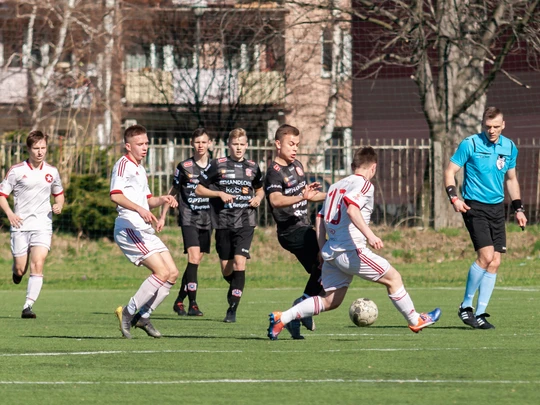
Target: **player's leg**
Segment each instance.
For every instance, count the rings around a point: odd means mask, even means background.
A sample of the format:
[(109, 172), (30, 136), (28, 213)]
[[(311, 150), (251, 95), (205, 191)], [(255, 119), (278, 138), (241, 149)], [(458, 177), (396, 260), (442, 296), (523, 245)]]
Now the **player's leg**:
[(27, 271), (29, 267), (29, 255), (31, 232), (24, 231), (22, 232), (11, 232), (10, 238), (11, 250), (13, 258), (12, 271), (12, 279), (15, 284), (20, 284), (24, 275)]
[(42, 246), (31, 246), (29, 258), (30, 266), (30, 275), (28, 280), (26, 300), (23, 307), (22, 318), (35, 318), (32, 308), (39, 296), (43, 285), (43, 269), (45, 261), (49, 251), (48, 247)]

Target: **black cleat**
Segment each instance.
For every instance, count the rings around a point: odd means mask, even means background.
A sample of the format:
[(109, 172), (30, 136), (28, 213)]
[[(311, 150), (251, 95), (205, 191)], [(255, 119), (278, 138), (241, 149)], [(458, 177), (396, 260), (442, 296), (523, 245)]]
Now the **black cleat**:
[(23, 276), (16, 275), (15, 273), (12, 273), (12, 279), (15, 285), (16, 284), (20, 284), (22, 280)]
[(223, 321), (223, 322), (228, 323), (235, 323), (236, 321), (236, 311), (231, 311), (233, 310), (228, 309), (225, 317)]
[(31, 307), (28, 307), (22, 310), (21, 318), (26, 319), (34, 319), (36, 318), (36, 314), (33, 312)]
[(143, 330), (147, 333), (148, 336), (155, 338), (161, 338), (162, 334), (154, 327), (148, 318), (140, 318), (135, 324), (134, 326)]
[(201, 316), (205, 315), (200, 311), (198, 306), (195, 302), (191, 304), (190, 305), (187, 315), (190, 316)]
[(476, 329), (495, 329), (495, 326), (490, 323), (485, 318), (490, 317), (490, 315), (486, 313), (476, 316), (476, 320), (477, 324)]
[(284, 327), (290, 332), (292, 338), (296, 340), (300, 340), (304, 339), (304, 337), (300, 332), (300, 327), (301, 323), (299, 319), (294, 319)]
[(473, 328), (478, 328), (479, 326), (476, 318), (473, 313), (473, 308), (470, 307), (462, 308), (461, 305), (458, 311), (458, 315), (462, 322), (469, 326)]
[(174, 303), (173, 307), (173, 311), (177, 313), (178, 316), (187, 316), (187, 312), (185, 310), (183, 302), (179, 301), (178, 301)]

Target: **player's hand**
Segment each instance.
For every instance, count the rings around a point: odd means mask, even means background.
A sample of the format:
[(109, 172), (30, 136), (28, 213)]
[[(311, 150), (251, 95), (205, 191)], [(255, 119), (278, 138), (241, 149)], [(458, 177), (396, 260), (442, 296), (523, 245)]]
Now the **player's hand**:
[(149, 211), (141, 207), (140, 208), (138, 211), (139, 214), (144, 221), (149, 224), (158, 222), (157, 218)]
[(23, 222), (22, 218), (17, 215), (13, 213), (14, 214), (8, 215), (8, 216), (11, 226), (13, 226), (15, 228), (19, 228), (22, 226)]
[(316, 195), (319, 193), (319, 189), (321, 188), (321, 184), (318, 182), (313, 182), (315, 183), (308, 184), (303, 190), (302, 194), (304, 199), (309, 201), (310, 200)]
[(222, 201), (226, 204), (234, 202), (235, 196), (228, 194), (224, 192), (220, 192), (220, 197)]
[(61, 214), (63, 206), (59, 204), (54, 204), (53, 203), (52, 208), (53, 213), (58, 215)]
[(523, 231), (527, 223), (527, 219), (524, 212), (517, 212), (515, 215), (515, 217), (520, 227), (521, 227)]
[(375, 236), (372, 236), (374, 237), (368, 239), (368, 242), (370, 246), (376, 250), (378, 250), (384, 247), (384, 245), (382, 241), (379, 237)]
[(158, 233), (162, 231), (165, 225), (165, 220), (161, 218), (157, 221), (157, 223), (155, 229)]
[(170, 208), (174, 208), (178, 207), (178, 202), (176, 198), (174, 196), (170, 195), (165, 195), (161, 197), (162, 199), (162, 205), (166, 204), (170, 204), (169, 205)]
[(249, 202), (250, 206), (256, 208), (260, 206), (261, 200), (259, 197), (253, 197), (253, 198), (249, 200)]
[(470, 208), (465, 202), (459, 199), (457, 199), (453, 204), (454, 210), (457, 212), (459, 212), (464, 213), (471, 209)]

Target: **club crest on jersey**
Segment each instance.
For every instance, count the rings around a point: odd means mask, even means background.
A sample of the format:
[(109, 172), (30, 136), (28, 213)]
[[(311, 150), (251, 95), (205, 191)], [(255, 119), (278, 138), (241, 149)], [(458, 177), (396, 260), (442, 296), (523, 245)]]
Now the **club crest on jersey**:
[(187, 168), (187, 167), (191, 167), (193, 166), (193, 162), (190, 160), (185, 162), (184, 161), (183, 166)]
[(217, 160), (218, 163), (222, 163), (227, 161), (227, 157), (222, 157)]
[(252, 170), (250, 168), (246, 168), (246, 176), (251, 177), (252, 175)]
[(496, 165), (499, 170), (501, 170), (503, 169), (505, 165), (506, 159), (504, 156), (500, 155), (499, 155), (497, 159)]
[(299, 167), (295, 167), (295, 169), (297, 173), (299, 176), (303, 176), (304, 174), (303, 170)]
[(279, 171), (281, 170), (280, 166), (276, 163), (275, 165), (274, 163), (274, 167), (273, 165), (274, 170)]
[(53, 176), (51, 174), (47, 174), (45, 175), (45, 179), (48, 183), (52, 183), (53, 179)]

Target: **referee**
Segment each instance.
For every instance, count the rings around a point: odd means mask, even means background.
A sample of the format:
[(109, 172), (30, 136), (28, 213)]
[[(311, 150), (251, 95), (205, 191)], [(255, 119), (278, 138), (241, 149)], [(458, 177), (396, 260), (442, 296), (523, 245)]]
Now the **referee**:
[[(503, 114), (497, 107), (488, 107), (484, 112), (482, 122), (483, 132), (469, 136), (462, 141), (453, 155), (445, 172), (445, 183), (448, 196), (456, 212), (461, 212), (478, 256), (469, 269), (463, 301), (458, 310), (459, 317), (467, 325), (477, 329), (491, 329), (496, 328), (485, 319), (490, 316), (486, 311), (496, 282), (497, 272), (501, 262), (501, 254), (506, 252), (505, 214), (504, 205), (504, 182), (506, 185), (518, 224), (524, 229), (527, 221), (520, 195), (520, 189), (516, 172), (516, 163), (518, 152), (514, 142), (502, 135), (505, 125)], [(464, 177), (462, 189), (463, 201), (458, 198), (455, 182), (456, 173), (464, 167)], [(477, 290), (478, 294), (476, 311), (473, 310), (473, 300)]]

